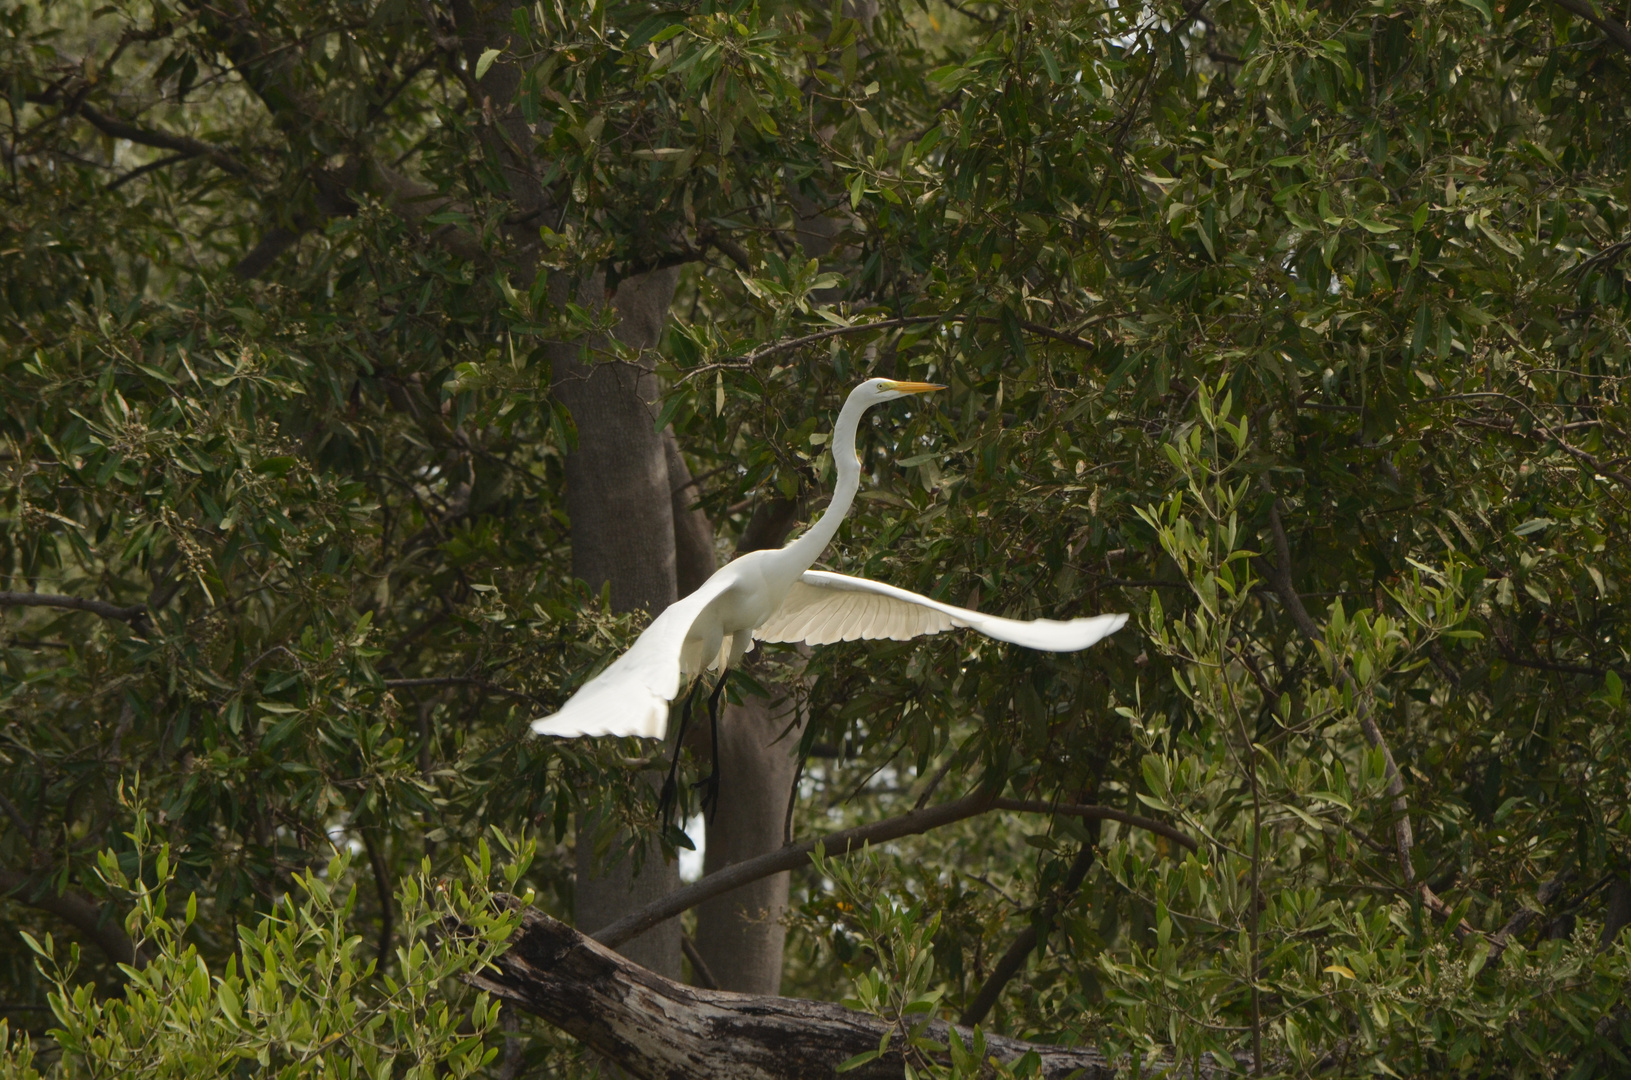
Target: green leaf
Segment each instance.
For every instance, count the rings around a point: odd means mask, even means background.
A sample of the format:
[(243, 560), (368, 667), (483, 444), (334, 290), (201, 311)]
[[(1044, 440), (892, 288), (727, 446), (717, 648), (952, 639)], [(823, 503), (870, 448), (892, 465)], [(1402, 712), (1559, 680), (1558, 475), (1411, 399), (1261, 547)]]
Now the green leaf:
[(881, 1053), (876, 1050), (870, 1050), (856, 1055), (847, 1059), (836, 1066), (836, 1072), (841, 1073), (852, 1071), (881, 1057)]
[(478, 82), (482, 79), (495, 60), (501, 54), (501, 50), (494, 48), (488, 48), (483, 51), (478, 58), (474, 72), (474, 77)]

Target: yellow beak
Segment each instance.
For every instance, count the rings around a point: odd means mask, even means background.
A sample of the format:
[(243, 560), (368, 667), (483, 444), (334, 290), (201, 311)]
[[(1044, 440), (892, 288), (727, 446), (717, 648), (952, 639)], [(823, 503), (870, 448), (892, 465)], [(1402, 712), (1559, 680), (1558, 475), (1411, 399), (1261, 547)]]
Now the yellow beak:
[(946, 389), (945, 385), (922, 382), (896, 381), (890, 383), (888, 388), (892, 391), (907, 394), (915, 394), (936, 391)]

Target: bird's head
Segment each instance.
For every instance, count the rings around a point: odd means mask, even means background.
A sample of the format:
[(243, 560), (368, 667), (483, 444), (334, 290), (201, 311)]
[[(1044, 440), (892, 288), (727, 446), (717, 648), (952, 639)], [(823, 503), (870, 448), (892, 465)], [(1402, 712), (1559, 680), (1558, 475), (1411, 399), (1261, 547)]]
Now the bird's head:
[(852, 391), (852, 396), (859, 397), (869, 405), (893, 400), (910, 395), (946, 389), (943, 385), (921, 382), (902, 381), (879, 378), (874, 378), (862, 383)]

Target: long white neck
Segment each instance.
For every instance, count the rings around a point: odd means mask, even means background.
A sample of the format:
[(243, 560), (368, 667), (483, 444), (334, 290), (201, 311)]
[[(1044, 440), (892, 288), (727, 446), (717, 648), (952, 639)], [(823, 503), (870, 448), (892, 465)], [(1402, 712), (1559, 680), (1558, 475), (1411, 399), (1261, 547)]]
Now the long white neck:
[(856, 450), (856, 441), (860, 419), (873, 402), (865, 399), (857, 392), (852, 392), (839, 414), (829, 443), (837, 476), (837, 482), (831, 501), (823, 514), (803, 535), (782, 549), (789, 568), (795, 575), (810, 567), (821, 555), (834, 536), (850, 509), (858, 489), (861, 470)]

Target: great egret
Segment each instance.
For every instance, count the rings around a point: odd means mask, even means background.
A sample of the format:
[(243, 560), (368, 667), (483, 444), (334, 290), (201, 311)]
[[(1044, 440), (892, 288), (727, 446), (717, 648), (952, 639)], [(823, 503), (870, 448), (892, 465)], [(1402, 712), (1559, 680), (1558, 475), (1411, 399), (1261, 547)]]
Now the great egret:
[(719, 569), (701, 587), (662, 611), (624, 654), (577, 691), (556, 714), (532, 721), (534, 732), (562, 737), (604, 735), (663, 738), (671, 705), (685, 679), (714, 667), (722, 672), (710, 705), (715, 708), (726, 671), (746, 654), (754, 639), (815, 645), (859, 639), (908, 639), (960, 627), (972, 628), (989, 637), (1035, 649), (1063, 652), (1085, 649), (1122, 627), (1128, 617), (1118, 614), (1067, 620), (1011, 620), (956, 607), (886, 584), (830, 572), (810, 570), (836, 532), (857, 494), (861, 469), (854, 445), (861, 416), (875, 404), (943, 388), (934, 384), (875, 378), (859, 384), (850, 394), (837, 419), (831, 442), (838, 482), (828, 510), (805, 533), (781, 549), (748, 552)]

